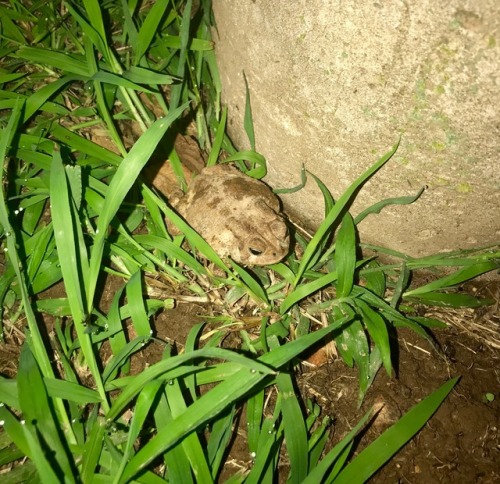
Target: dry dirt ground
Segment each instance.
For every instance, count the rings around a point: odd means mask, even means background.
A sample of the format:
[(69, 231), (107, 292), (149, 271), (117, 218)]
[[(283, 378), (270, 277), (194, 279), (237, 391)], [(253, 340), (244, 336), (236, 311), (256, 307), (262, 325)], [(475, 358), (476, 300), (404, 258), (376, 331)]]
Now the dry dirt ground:
[[(441, 351), (437, 352), (430, 344), (409, 331), (400, 329), (394, 342), (397, 375), (391, 379), (381, 370), (359, 410), (356, 405), (358, 388), (356, 371), (348, 368), (338, 359), (333, 358), (318, 368), (303, 366), (298, 375), (298, 386), (304, 397), (313, 398), (322, 408), (322, 415), (330, 415), (334, 420), (331, 435), (331, 446), (339, 441), (372, 405), (384, 406), (378, 417), (359, 439), (357, 453), (408, 410), (451, 377), (461, 376), (461, 380), (437, 412), (417, 436), (398, 453), (370, 482), (375, 483), (500, 483), (500, 350), (493, 347), (479, 334), (469, 333), (453, 324), (448, 329), (436, 331), (435, 336)], [(211, 305), (189, 303), (160, 313), (154, 323), (156, 340), (133, 359), (133, 371), (137, 372), (160, 359), (164, 346), (161, 341), (175, 342), (180, 349), (191, 327), (208, 316), (217, 314), (220, 309)], [(7, 338), (0, 346), (0, 372), (7, 376), (15, 376), (16, 364), (23, 339), (22, 320), (15, 327), (5, 326)], [(228, 476), (251, 463), (243, 430), (233, 442), (223, 476)], [(105, 311), (121, 281), (109, 278), (104, 287), (100, 307)], [(497, 318), (497, 308), (490, 308), (485, 314), (468, 312), (463, 314), (461, 323), (469, 324), (467, 318), (476, 322), (488, 317)], [(44, 297), (61, 297), (63, 289), (60, 284), (46, 292)], [(44, 321), (49, 335), (53, 320), (47, 316)], [(286, 478), (286, 458), (283, 458), (281, 475)], [(494, 394), (493, 401), (487, 401), (486, 394)], [(240, 428), (244, 429), (244, 410)], [(445, 320), (447, 312), (441, 312)], [(454, 314), (452, 320), (460, 317)]]

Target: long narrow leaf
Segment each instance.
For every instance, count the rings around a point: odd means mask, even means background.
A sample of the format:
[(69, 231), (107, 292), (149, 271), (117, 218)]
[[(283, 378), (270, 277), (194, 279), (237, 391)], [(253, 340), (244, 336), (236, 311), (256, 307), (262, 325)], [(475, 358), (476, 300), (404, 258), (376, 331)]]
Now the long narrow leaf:
[(158, 143), (170, 126), (181, 114), (187, 106), (187, 103), (172, 111), (165, 117), (155, 122), (148, 131), (141, 136), (119, 166), (110, 184), (102, 212), (99, 217), (96, 236), (90, 262), (90, 271), (88, 293), (89, 312), (91, 311), (103, 254), (104, 244), (109, 226), (120, 206), (145, 164), (149, 159)]
[(335, 484), (350, 484), (356, 482), (365, 482), (381, 467), (407, 442), (422, 428), (435, 412), (458, 381), (458, 377), (447, 382), (432, 394), (414, 407), (357, 456), (341, 473), (335, 481)]
[(310, 262), (316, 251), (319, 244), (328, 231), (332, 229), (339, 216), (351, 200), (354, 195), (363, 185), (367, 181), (394, 155), (399, 145), (399, 141), (389, 152), (384, 155), (371, 167), (367, 170), (357, 179), (348, 188), (337, 201), (324, 220), (309, 243), (305, 250), (295, 277), (294, 286), (298, 284), (304, 273), (310, 266)]

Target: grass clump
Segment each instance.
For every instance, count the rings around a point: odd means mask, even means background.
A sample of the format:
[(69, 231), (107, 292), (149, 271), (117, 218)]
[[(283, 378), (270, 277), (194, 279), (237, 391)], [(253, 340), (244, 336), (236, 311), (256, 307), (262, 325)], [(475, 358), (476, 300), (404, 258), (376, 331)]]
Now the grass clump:
[[(0, 281), (2, 315), (10, 330), (21, 316), (26, 319), (26, 337), (15, 378), (0, 377), (0, 417), (4, 430), (0, 458), (3, 465), (15, 465), (5, 479), (10, 482), (34, 478), (48, 482), (214, 482), (221, 475), (242, 405), (246, 407), (249, 466), (229, 478), (229, 482), (270, 482), (276, 474), (280, 452), (288, 453), (291, 482), (361, 482), (369, 477), (424, 425), (456, 383), (454, 378), (430, 395), (354, 459), (349, 460), (357, 434), (370, 419), (370, 412), (336, 445), (329, 450), (329, 418), (320, 419), (320, 407), (297, 394), (294, 369), (300, 356), (326, 337), (334, 338), (344, 362), (359, 369), (360, 403), (380, 367), (393, 374), (390, 337), (396, 327), (405, 326), (430, 339), (428, 330), (440, 322), (412, 315), (410, 302), (473, 306), (488, 303), (451, 291), (457, 284), (498, 267), (499, 248), (414, 259), (392, 252), (400, 261), (389, 266), (372, 257), (361, 258), (356, 226), (363, 218), (391, 203), (411, 203), (417, 197), (388, 199), (354, 217), (347, 211), (357, 190), (393, 156), (397, 145), (364, 173), (336, 201), (318, 179), (325, 200), (325, 219), (310, 241), (294, 235), (303, 255), (290, 254), (286, 260), (270, 267), (251, 270), (223, 260), (139, 177), (142, 169), (158, 148), (167, 155), (182, 187), (186, 183), (172, 139), (189, 122), (194, 126), (200, 146), (209, 153), (207, 164), (215, 164), (223, 151), (252, 177), (265, 176), (264, 158), (255, 151), (236, 152), (225, 132), (226, 111), (220, 107), (220, 85), (210, 34), (210, 2), (100, 2), (88, 0), (81, 2), (11, 2), (10, 7), (0, 6), (2, 65), (0, 75), (1, 142), (0, 157), (5, 160), (0, 208), (0, 232), (6, 265)], [(130, 374), (131, 357), (153, 342), (152, 316), (175, 301), (143, 297), (146, 273), (201, 296), (211, 287), (223, 288), (226, 308), (241, 300), (252, 301), (261, 327), (258, 336), (241, 328), (242, 346), (234, 351), (219, 346), (226, 332), (222, 325), (203, 337), (204, 324), (193, 326), (181, 352), (165, 343), (163, 358), (138, 374)], [(409, 287), (412, 270), (443, 266), (459, 268), (423, 286)], [(106, 273), (124, 280), (105, 314), (98, 306)], [(55, 299), (42, 298), (43, 293), (62, 280), (66, 296)], [(41, 322), (41, 313), (54, 315), (54, 334), (49, 339)], [(185, 234), (173, 238), (165, 225), (166, 216)], [(245, 124), (253, 147), (251, 115), (248, 108)], [(124, 132), (131, 125), (138, 138), (131, 144)], [(266, 403), (270, 387), (277, 390), (273, 406)], [(103, 349), (109, 347), (112, 357), (103, 360)], [(183, 237), (194, 251), (184, 249)]]

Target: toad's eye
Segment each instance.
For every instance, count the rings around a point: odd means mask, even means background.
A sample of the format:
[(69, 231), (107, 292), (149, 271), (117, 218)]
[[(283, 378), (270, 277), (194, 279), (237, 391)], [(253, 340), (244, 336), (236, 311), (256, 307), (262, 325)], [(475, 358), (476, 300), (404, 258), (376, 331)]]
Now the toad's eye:
[(248, 249), (251, 254), (255, 256), (259, 256), (262, 255), (262, 251), (261, 250), (250, 247)]

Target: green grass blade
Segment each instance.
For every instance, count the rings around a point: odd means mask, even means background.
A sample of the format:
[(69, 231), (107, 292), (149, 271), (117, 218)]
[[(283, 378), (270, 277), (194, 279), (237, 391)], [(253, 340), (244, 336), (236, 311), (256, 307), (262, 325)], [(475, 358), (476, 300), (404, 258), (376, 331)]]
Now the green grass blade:
[(56, 81), (46, 85), (32, 94), (26, 101), (26, 107), (24, 115), (23, 124), (27, 122), (39, 109), (43, 109), (43, 105), (53, 96), (67, 84), (68, 84), (80, 78), (74, 75), (72, 76), (64, 76)]
[(388, 331), (386, 323), (380, 314), (363, 301), (356, 298), (355, 303), (361, 314), (363, 322), (370, 336), (380, 352), (383, 363), (388, 375), (391, 376), (392, 372), (391, 354), (391, 350)]
[[(17, 279), (23, 305), (30, 332), (31, 337), (27, 339), (42, 373), (46, 377), (53, 377), (54, 375), (50, 361), (36, 320), (28, 293), (27, 284), (24, 275), (21, 271), (22, 265), (18, 252), (18, 245), (22, 239), (18, 236), (11, 225), (4, 194), (4, 184), (0, 189), (0, 225), (3, 226), (6, 242), (6, 253)], [(23, 102), (17, 101), (9, 120), (7, 127), (2, 130), (2, 135), (0, 138), (0, 160), (4, 160), (13, 137), (21, 118)], [(56, 400), (56, 406), (59, 417), (64, 424), (66, 428), (70, 429), (69, 420), (64, 406), (60, 400)], [(71, 435), (67, 438), (72, 441)], [(67, 431), (71, 433), (71, 429)]]
[(227, 109), (225, 106), (222, 113), (221, 119), (216, 129), (216, 135), (212, 147), (212, 149), (207, 160), (206, 166), (212, 166), (216, 164), (220, 154), (225, 133), (227, 117)]
[(247, 425), (247, 437), (249, 450), (252, 452), (256, 452), (261, 429), (264, 407), (264, 396), (265, 398), (264, 389), (251, 396), (247, 401), (246, 413)]
[[(235, 161), (241, 163), (238, 163), (240, 167), (247, 175), (257, 179), (261, 179), (266, 175), (267, 171), (266, 162), (264, 156), (254, 151), (240, 151), (224, 159), (224, 163), (227, 163)], [(252, 168), (248, 170), (245, 163), (246, 161), (250, 163)]]
[(250, 93), (248, 82), (246, 77), (244, 73), (243, 74), (245, 85), (245, 105), (244, 124), (244, 128), (249, 140), (251, 149), (253, 151), (255, 151), (255, 135), (253, 123), (253, 119), (251, 106)]
[(145, 337), (151, 336), (152, 331), (149, 320), (147, 315), (143, 297), (142, 278), (141, 271), (136, 271), (129, 280), (126, 286), (126, 290), (127, 300), (130, 316), (137, 335)]
[(248, 291), (254, 300), (268, 304), (269, 302), (266, 292), (262, 287), (259, 282), (255, 279), (242, 267), (233, 261), (231, 261), (231, 265), (235, 271), (244, 283)]
[(325, 218), (306, 248), (295, 277), (294, 286), (298, 284), (307, 269), (311, 267), (311, 261), (316, 252), (319, 245), (328, 231), (331, 231), (338, 218), (355, 194), (363, 185), (370, 178), (393, 156), (399, 145), (399, 141), (389, 152), (384, 155), (371, 167), (355, 180), (341, 196)]
[(80, 405), (86, 405), (90, 403), (101, 403), (101, 396), (96, 391), (73, 382), (57, 379), (49, 378), (45, 378), (44, 383), (49, 396), (52, 398), (59, 398), (65, 400), (76, 402)]
[(406, 291), (403, 295), (403, 297), (421, 295), (425, 293), (447, 288), (451, 286), (455, 286), (480, 275), (499, 268), (500, 266), (500, 261), (494, 261), (478, 263), (468, 267), (465, 267), (449, 275), (443, 277), (430, 283), (412, 290)]
[(18, 396), (17, 383), (15, 379), (10, 379), (0, 376), (0, 400), (3, 404), (15, 409), (19, 411), (20, 409), (19, 399)]
[[(188, 66), (187, 59), (187, 55), (189, 39), (189, 31), (191, 23), (190, 19), (192, 4), (192, 0), (187, 0), (183, 12), (180, 28), (180, 40), (181, 42), (176, 74), (179, 78), (184, 79), (186, 75), (186, 66)], [(175, 109), (181, 101), (182, 92), (185, 86), (185, 82), (184, 81), (171, 87), (170, 96), (170, 109)]]
[(414, 407), (401, 418), (397, 423), (392, 426), (357, 456), (339, 475), (335, 481), (335, 484), (350, 484), (356, 482), (364, 482), (380, 468), (407, 442), (422, 428), (435, 412), (449, 393), (458, 382), (458, 378), (454, 378), (446, 383), (437, 390)]
[[(190, 406), (184, 413), (171, 422), (168, 428), (159, 430), (157, 435), (139, 451), (129, 463), (123, 475), (123, 479), (129, 479), (142, 470), (160, 454), (171, 448), (186, 435), (224, 410), (242, 396), (256, 387), (269, 375), (252, 369), (242, 368), (204, 395)], [(306, 349), (326, 336), (345, 321), (340, 320), (334, 324), (310, 334), (265, 354), (256, 361), (278, 369)], [(123, 404), (120, 396), (117, 400), (117, 409), (121, 410)], [(203, 349), (192, 353), (194, 355), (207, 350)], [(153, 367), (142, 373), (142, 376)], [(131, 397), (126, 396), (126, 402)], [(176, 359), (183, 358), (179, 355)], [(113, 418), (117, 412), (113, 412)]]
[[(181, 445), (185, 454), (188, 459), (195, 478), (195, 482), (201, 482), (209, 484), (213, 483), (212, 475), (203, 449), (197, 433), (193, 432), (188, 435), (182, 440)], [(165, 387), (165, 391), (172, 414), (174, 419), (185, 412), (187, 407), (183, 397), (179, 381), (173, 381)]]
[(83, 56), (79, 55), (53, 51), (46, 49), (22, 45), (16, 52), (16, 56), (25, 60), (38, 64), (46, 66), (51, 66), (65, 72), (78, 75), (83, 78), (88, 78), (90, 74), (88, 67)]
[(117, 166), (121, 163), (122, 159), (119, 155), (84, 138), (58, 124), (54, 124), (51, 128), (51, 135), (62, 144), (63, 144), (72, 150), (77, 151), (90, 157), (101, 161), (103, 164), (106, 163)]
[(341, 455), (344, 450), (348, 448), (357, 434), (364, 426), (372, 415), (374, 410), (370, 409), (346, 436), (327, 454), (315, 468), (311, 470), (307, 477), (303, 482), (303, 484), (316, 484), (320, 482), (325, 482), (325, 478), (329, 470)]
[(324, 183), (316, 176), (312, 172), (308, 172), (313, 178), (320, 189), (322, 193), (323, 198), (325, 207), (325, 218), (335, 205), (335, 201), (330, 191)]
[(467, 294), (432, 292), (428, 292), (407, 298), (407, 299), (422, 304), (444, 307), (460, 308), (461, 307), (477, 308), (483, 306), (495, 304), (495, 299), (491, 298), (480, 298)]
[(71, 194), (66, 172), (59, 151), (54, 151), (50, 177), (51, 212), (58, 255), (67, 295), (80, 344), (87, 363), (95, 380), (105, 408), (107, 404), (106, 396), (90, 339), (85, 327), (87, 316), (85, 309), (85, 290), (84, 277), (88, 272), (86, 249), (82, 252), (85, 247), (81, 225), (77, 220), (72, 201)]
[(128, 460), (134, 451), (134, 445), (145, 423), (147, 417), (151, 410), (151, 409), (162, 383), (161, 381), (156, 380), (148, 383), (142, 390), (137, 398), (137, 402), (134, 408), (134, 414), (129, 427), (128, 436), (119, 470), (117, 472), (113, 482), (118, 483)]
[(157, 0), (149, 10), (138, 32), (137, 41), (134, 46), (133, 65), (138, 65), (149, 48), (154, 37), (158, 31), (158, 27), (163, 20), (165, 14), (168, 10), (169, 0)]
[(357, 225), (366, 217), (371, 214), (377, 214), (381, 212), (381, 210), (387, 206), (394, 205), (405, 205), (414, 203), (421, 196), (425, 189), (423, 186), (414, 196), (405, 196), (386, 199), (375, 204), (366, 209), (357, 215), (354, 220), (355, 225)]
[(335, 254), (335, 263), (338, 276), (337, 279), (337, 298), (341, 298), (349, 296), (353, 286), (354, 280), (354, 276), (356, 265), (356, 229), (351, 215), (348, 212), (344, 215), (342, 223), (337, 236)]
[(109, 225), (116, 214), (123, 200), (152, 154), (156, 146), (171, 125), (182, 113), (188, 103), (172, 111), (165, 117), (155, 122), (138, 140), (119, 166), (109, 186), (105, 200), (103, 210), (99, 217), (96, 236), (90, 262), (90, 269), (89, 284), (87, 292), (88, 296), (89, 312), (91, 312), (104, 249), (104, 245), (107, 235)]
[[(185, 452), (181, 445), (177, 445), (164, 454), (164, 461), (165, 465), (168, 470), (168, 474), (169, 482), (191, 484), (194, 482), (189, 461)], [(157, 429), (158, 428), (165, 428), (169, 426), (173, 418), (165, 393), (163, 391), (160, 396), (158, 404), (155, 410), (154, 416)]]
[(24, 419), (36, 429), (44, 443), (48, 448), (47, 454), (50, 458), (51, 466), (60, 469), (64, 476), (71, 480), (76, 471), (74, 464), (70, 459), (67, 445), (61, 440), (62, 430), (52, 410), (52, 406), (44, 384), (42, 375), (29, 346), (25, 343), (21, 351), (17, 379), (19, 400)]
[(279, 453), (283, 438), (283, 422), (277, 423), (277, 415), (279, 412), (279, 400), (276, 406), (275, 415), (271, 418), (265, 418), (263, 422), (256, 454), (255, 460), (249, 473), (245, 480), (245, 484), (252, 484), (269, 483), (274, 482), (274, 477)]
[(91, 416), (87, 424), (89, 427), (87, 438), (84, 446), (84, 450), (82, 458), (81, 482), (93, 482), (95, 472), (98, 467), (99, 460), (101, 455), (104, 443), (104, 438), (106, 431), (106, 427), (103, 422), (100, 421), (96, 418), (95, 413)]
[(224, 414), (213, 423), (210, 434), (209, 440), (206, 447), (207, 449), (207, 457), (211, 470), (212, 479), (215, 480), (223, 463), (227, 451), (226, 449), (230, 442), (233, 432), (232, 428), (235, 417), (235, 406), (231, 406), (229, 412)]
[(276, 384), (281, 395), (282, 412), (284, 432), (288, 456), (290, 463), (290, 477), (288, 482), (298, 484), (303, 482), (308, 472), (308, 438), (303, 415), (296, 393), (291, 376), (281, 371), (276, 377)]
[(290, 293), (289, 293), (280, 306), (280, 313), (284, 314), (293, 306), (306, 297), (313, 293), (337, 280), (337, 271), (333, 271), (322, 276), (317, 279), (305, 284), (302, 284), (297, 287)]

